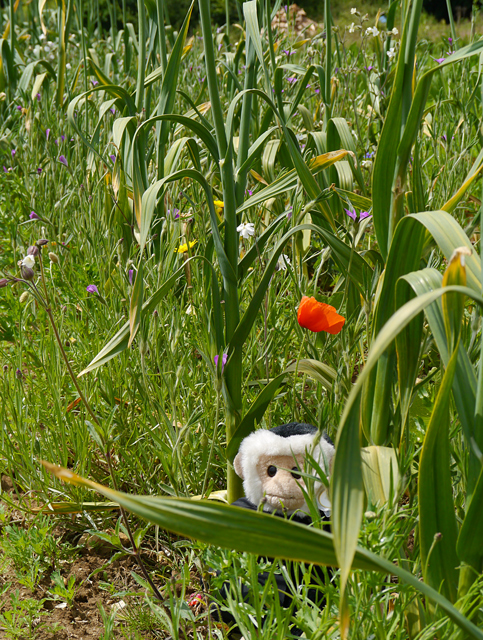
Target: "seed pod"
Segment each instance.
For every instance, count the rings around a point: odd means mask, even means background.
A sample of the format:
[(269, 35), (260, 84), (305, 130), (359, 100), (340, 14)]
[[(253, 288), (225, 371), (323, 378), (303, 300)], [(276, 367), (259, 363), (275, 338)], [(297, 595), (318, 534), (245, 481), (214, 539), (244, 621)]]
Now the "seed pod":
[(59, 262), (59, 258), (58, 257), (55, 253), (51, 252), (48, 253), (50, 261), (56, 264)]
[(27, 250), (27, 255), (35, 256), (39, 255), (40, 252), (38, 246), (34, 245), (33, 246), (29, 246)]
[(19, 302), (23, 304), (25, 302), (26, 302), (29, 296), (29, 292), (28, 291), (24, 291), (19, 298)]
[(4, 287), (8, 286), (9, 282), (10, 281), (6, 278), (2, 278), (1, 280), (0, 278), (0, 288), (4, 288)]
[(35, 275), (34, 270), (29, 267), (22, 265), (21, 268), (21, 274), (23, 279), (29, 281), (30, 281), (34, 279)]
[(189, 456), (190, 452), (190, 446), (188, 442), (185, 442), (182, 447), (181, 452), (183, 457), (185, 457)]
[(209, 442), (208, 438), (206, 434), (201, 435), (200, 444), (203, 449), (209, 446)]
[(37, 241), (37, 246), (41, 247), (47, 245), (49, 241), (45, 239), (41, 239)]

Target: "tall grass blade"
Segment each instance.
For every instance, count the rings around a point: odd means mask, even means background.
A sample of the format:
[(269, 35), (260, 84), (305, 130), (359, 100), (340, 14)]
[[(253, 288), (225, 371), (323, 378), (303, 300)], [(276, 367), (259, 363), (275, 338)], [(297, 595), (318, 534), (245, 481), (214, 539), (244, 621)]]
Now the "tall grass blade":
[(458, 356), (457, 345), (444, 375), (425, 436), (421, 453), (418, 481), (419, 513), (419, 529), (422, 569), (425, 582), (442, 593), (449, 601), (456, 602), (459, 560), (456, 551), (457, 530), (450, 464), (449, 433), (449, 407), (451, 392)]

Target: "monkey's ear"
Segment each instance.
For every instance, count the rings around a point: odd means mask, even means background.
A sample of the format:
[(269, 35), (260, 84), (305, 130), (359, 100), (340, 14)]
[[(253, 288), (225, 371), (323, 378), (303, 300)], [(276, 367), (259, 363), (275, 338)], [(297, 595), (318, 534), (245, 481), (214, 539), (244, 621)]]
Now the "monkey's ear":
[(234, 461), (234, 467), (235, 471), (240, 478), (244, 480), (242, 461), (240, 453), (238, 453), (235, 458)]

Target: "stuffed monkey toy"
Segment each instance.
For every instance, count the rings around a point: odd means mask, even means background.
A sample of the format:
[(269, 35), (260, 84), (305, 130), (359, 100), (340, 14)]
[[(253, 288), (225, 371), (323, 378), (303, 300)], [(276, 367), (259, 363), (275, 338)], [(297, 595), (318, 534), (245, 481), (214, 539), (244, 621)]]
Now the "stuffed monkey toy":
[[(260, 429), (252, 433), (243, 440), (233, 465), (238, 476), (242, 478), (245, 496), (234, 502), (234, 506), (258, 511), (261, 504), (264, 511), (308, 525), (312, 522), (310, 511), (301, 488), (304, 484), (299, 472), (304, 469), (304, 460), (307, 452), (312, 456), (324, 472), (326, 476), (330, 476), (335, 449), (331, 440), (324, 434), (315, 445), (318, 428), (308, 424), (291, 422), (268, 430)], [(330, 503), (325, 485), (321, 482), (315, 482), (314, 488), (321, 520), (330, 521)], [(289, 607), (292, 599), (288, 585), (282, 575), (275, 574), (281, 606)], [(321, 607), (325, 601), (317, 589), (313, 588), (308, 591), (308, 599)], [(235, 620), (228, 612), (215, 610), (214, 614), (217, 618), (221, 617), (226, 624), (234, 624)], [(321, 567), (314, 567), (313, 573), (317, 574), (318, 581), (324, 581), (324, 573)], [(261, 585), (265, 584), (269, 574), (265, 572), (258, 575), (258, 580)], [(292, 580), (296, 579), (297, 564), (292, 562)], [(225, 598), (228, 584), (224, 584), (220, 595)], [(242, 589), (244, 596), (248, 596), (249, 588), (243, 584)], [(294, 635), (300, 635), (300, 630), (293, 630)]]

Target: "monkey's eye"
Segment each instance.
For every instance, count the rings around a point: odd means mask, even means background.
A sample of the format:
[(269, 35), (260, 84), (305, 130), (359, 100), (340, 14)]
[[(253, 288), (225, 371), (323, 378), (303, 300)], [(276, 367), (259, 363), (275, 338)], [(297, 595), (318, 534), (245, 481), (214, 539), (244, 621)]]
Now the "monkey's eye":
[(299, 479), (301, 476), (299, 472), (298, 467), (293, 467), (292, 470), (291, 474), (295, 479)]
[(267, 470), (267, 473), (269, 477), (273, 477), (276, 475), (277, 471), (277, 467), (273, 465), (270, 465)]

